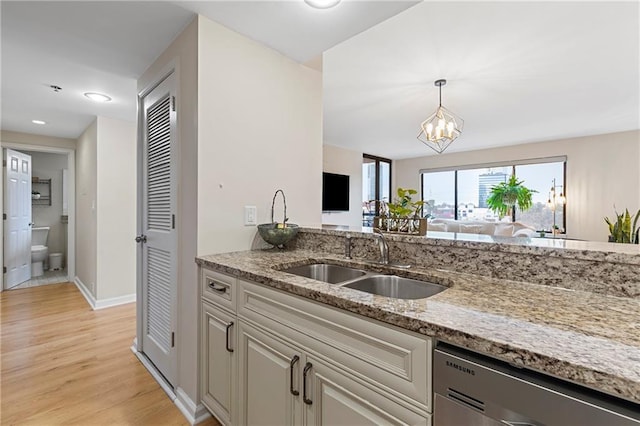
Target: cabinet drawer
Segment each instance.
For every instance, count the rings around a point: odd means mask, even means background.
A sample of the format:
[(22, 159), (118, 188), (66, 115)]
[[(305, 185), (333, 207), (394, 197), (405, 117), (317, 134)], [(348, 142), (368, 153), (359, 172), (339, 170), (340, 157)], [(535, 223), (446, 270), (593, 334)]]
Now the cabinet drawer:
[(236, 295), (235, 297), (237, 279), (234, 277), (210, 270), (203, 267), (201, 270), (201, 281), (202, 297), (209, 302), (215, 303), (228, 309), (234, 313), (236, 310)]
[(291, 338), (308, 350), (396, 397), (416, 405), (429, 414), (432, 410), (431, 393), (432, 338), (324, 305), (257, 284), (238, 280), (238, 312), (240, 316)]

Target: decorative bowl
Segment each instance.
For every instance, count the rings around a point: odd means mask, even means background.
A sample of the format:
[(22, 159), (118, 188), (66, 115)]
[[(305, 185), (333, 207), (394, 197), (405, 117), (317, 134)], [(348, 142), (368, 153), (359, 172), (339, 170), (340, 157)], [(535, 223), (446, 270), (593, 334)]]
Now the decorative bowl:
[(263, 240), (279, 248), (284, 248), (284, 245), (295, 237), (299, 230), (298, 225), (289, 223), (285, 224), (275, 223), (258, 224), (258, 231)]

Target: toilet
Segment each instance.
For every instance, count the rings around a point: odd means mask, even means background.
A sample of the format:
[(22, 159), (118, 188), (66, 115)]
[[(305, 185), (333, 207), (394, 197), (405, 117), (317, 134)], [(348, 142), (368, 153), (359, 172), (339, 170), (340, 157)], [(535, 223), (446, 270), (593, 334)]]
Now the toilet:
[(50, 227), (33, 227), (31, 233), (32, 238), (31, 255), (31, 273), (32, 277), (42, 276), (44, 273), (44, 262), (48, 257), (48, 253), (47, 240)]

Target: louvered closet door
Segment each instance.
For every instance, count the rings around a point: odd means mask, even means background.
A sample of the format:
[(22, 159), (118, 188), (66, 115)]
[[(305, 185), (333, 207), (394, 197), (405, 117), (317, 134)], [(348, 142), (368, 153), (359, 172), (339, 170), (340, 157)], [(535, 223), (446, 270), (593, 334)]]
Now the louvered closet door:
[(143, 126), (144, 132), (143, 145), (143, 193), (142, 230), (147, 239), (145, 244), (141, 244), (142, 256), (143, 333), (141, 350), (156, 367), (169, 383), (173, 384), (176, 372), (176, 356), (174, 332), (176, 328), (177, 272), (177, 242), (175, 224), (176, 198), (176, 172), (175, 168), (176, 148), (176, 113), (172, 107), (172, 98), (175, 91), (175, 81), (173, 73), (143, 99)]

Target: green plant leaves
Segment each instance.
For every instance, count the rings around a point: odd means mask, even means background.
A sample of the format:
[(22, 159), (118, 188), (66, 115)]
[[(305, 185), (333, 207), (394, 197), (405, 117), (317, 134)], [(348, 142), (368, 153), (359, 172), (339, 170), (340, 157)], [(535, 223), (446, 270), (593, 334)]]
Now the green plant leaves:
[(390, 202), (386, 204), (389, 212), (389, 216), (401, 218), (420, 217), (424, 205), (428, 203), (422, 200), (412, 201), (412, 195), (418, 194), (417, 190), (398, 187), (396, 191), (397, 195), (396, 202)]
[(505, 216), (510, 214), (512, 208), (517, 205), (520, 210), (525, 211), (532, 207), (533, 203), (532, 198), (532, 194), (537, 191), (529, 189), (523, 185), (524, 181), (518, 181), (515, 175), (511, 175), (507, 182), (502, 182), (492, 187), (491, 192), (487, 200), (488, 207), (500, 216)]
[(604, 219), (608, 226), (610, 234), (610, 242), (638, 244), (639, 242), (640, 228), (638, 227), (638, 223), (640, 216), (640, 210), (634, 215), (631, 216), (627, 208), (623, 214), (618, 214), (616, 210), (616, 221), (612, 222), (607, 216)]

